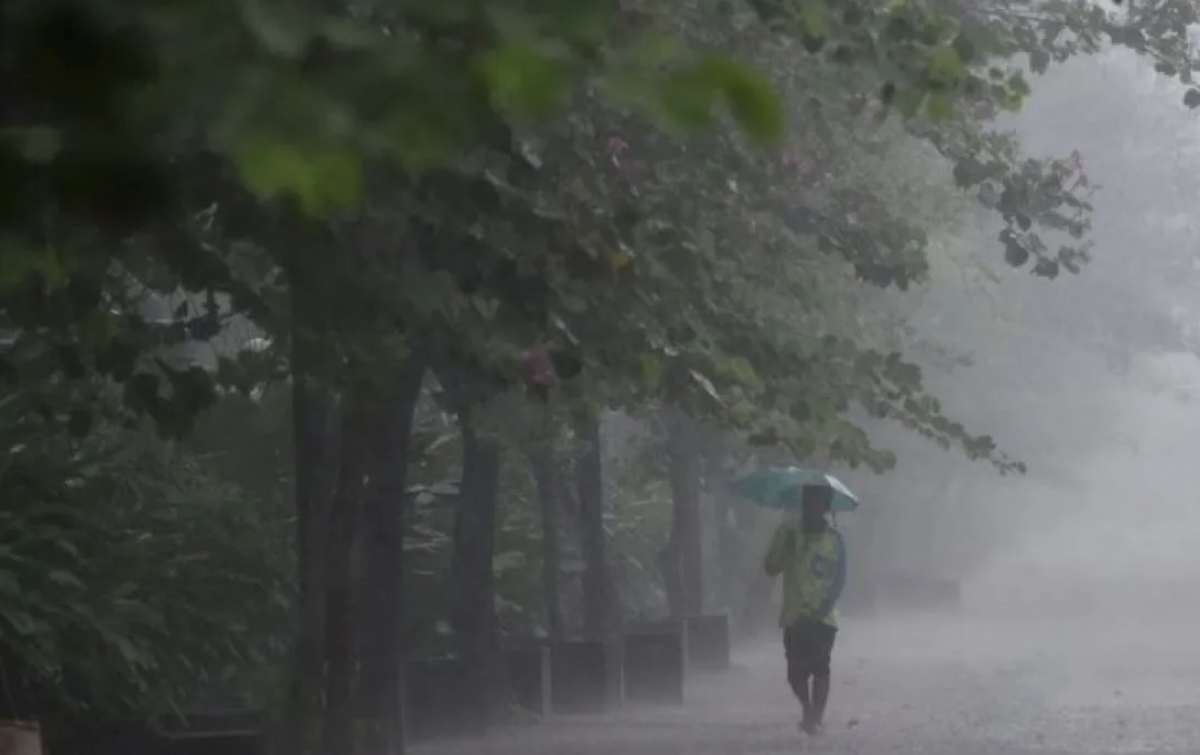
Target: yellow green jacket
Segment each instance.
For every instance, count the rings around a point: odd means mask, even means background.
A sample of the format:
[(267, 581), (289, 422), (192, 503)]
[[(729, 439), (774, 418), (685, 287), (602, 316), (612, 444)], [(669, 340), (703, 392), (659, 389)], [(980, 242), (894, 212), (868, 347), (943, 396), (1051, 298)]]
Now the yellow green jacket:
[(801, 621), (819, 621), (835, 628), (839, 625), (836, 604), (844, 586), (846, 577), (846, 556), (844, 543), (839, 532), (831, 526), (821, 533), (806, 534), (798, 521), (787, 521), (776, 529), (764, 559), (764, 570), (771, 577), (783, 575), (783, 596), (780, 627), (789, 627)]

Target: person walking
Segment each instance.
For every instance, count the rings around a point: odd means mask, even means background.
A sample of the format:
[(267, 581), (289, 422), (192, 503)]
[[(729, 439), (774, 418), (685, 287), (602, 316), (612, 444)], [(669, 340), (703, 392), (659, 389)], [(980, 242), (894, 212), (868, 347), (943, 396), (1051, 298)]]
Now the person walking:
[(832, 523), (832, 489), (824, 486), (806, 486), (787, 491), (787, 496), (800, 496), (800, 518), (786, 521), (776, 529), (763, 561), (767, 576), (783, 578), (783, 596), (780, 623), (783, 633), (788, 683), (803, 708), (800, 729), (810, 736), (820, 735), (824, 726), (824, 716), (830, 689), (831, 657), (839, 623), (836, 605), (846, 581), (846, 554), (843, 539)]

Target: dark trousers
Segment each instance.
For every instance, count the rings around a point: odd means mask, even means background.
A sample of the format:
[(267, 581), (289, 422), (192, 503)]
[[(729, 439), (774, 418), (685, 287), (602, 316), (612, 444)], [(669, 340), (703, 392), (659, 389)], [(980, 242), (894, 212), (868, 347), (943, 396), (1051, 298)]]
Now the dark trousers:
[[(807, 707), (811, 701), (817, 704), (817, 720), (823, 713), (825, 698), (827, 694), (832, 652), (837, 632), (835, 628), (820, 622), (800, 622), (783, 630), (788, 682), (798, 699)], [(809, 682), (811, 678), (814, 684), (814, 694), (810, 695)]]

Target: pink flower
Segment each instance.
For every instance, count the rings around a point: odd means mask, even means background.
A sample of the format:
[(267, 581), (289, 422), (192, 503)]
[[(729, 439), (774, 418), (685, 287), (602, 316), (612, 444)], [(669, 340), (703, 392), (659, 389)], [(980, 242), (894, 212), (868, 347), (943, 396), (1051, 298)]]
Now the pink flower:
[(527, 382), (541, 386), (549, 386), (557, 383), (557, 377), (552, 363), (544, 349), (536, 347), (526, 352), (522, 361), (522, 370), (524, 378)]

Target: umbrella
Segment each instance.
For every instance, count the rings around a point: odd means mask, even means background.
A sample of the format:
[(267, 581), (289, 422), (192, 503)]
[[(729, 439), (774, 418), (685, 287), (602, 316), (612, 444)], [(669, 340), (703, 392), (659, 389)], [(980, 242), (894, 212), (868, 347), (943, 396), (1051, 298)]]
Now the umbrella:
[(788, 496), (784, 493), (807, 486), (829, 487), (832, 491), (832, 510), (836, 512), (854, 511), (860, 503), (854, 493), (843, 483), (835, 477), (823, 471), (793, 467), (761, 469), (738, 478), (731, 485), (732, 492), (747, 500), (769, 508), (798, 513), (800, 506), (800, 496)]

